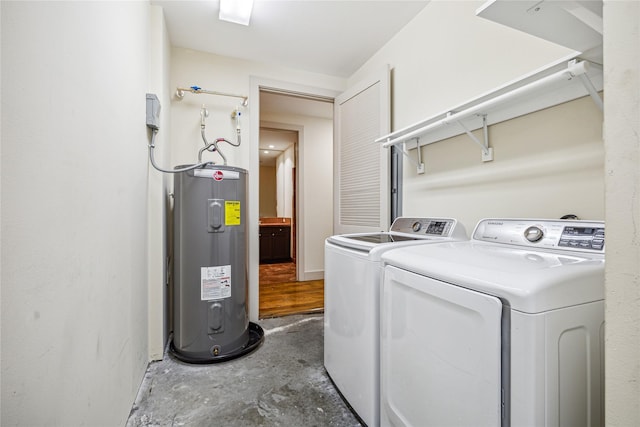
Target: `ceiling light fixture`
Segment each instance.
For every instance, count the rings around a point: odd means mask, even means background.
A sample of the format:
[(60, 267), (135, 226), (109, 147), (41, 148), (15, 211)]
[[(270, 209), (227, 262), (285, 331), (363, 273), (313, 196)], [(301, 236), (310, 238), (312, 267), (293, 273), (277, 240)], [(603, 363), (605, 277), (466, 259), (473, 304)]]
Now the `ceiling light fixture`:
[(248, 26), (250, 19), (253, 6), (253, 0), (220, 0), (220, 4), (219, 19), (222, 20)]

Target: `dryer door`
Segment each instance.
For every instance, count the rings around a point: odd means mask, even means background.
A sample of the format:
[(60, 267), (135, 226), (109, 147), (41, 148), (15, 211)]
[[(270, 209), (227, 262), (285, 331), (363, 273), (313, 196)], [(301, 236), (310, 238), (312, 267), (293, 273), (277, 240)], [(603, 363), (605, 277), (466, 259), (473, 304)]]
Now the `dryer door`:
[(501, 301), (497, 298), (422, 276), (388, 265), (384, 271), (381, 322), (381, 425), (406, 426), (498, 426), (502, 424), (501, 336), (503, 307)]

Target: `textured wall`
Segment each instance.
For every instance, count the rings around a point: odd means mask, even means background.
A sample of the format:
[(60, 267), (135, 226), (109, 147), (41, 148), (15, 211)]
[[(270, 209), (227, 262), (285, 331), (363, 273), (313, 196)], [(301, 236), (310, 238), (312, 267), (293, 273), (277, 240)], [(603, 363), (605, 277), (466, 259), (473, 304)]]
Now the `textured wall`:
[(147, 267), (147, 133), (145, 123), (145, 94), (149, 87), (149, 4), (144, 2), (2, 2), (2, 322), (2, 425), (124, 425), (146, 368), (148, 358)]
[(605, 391), (606, 425), (611, 426), (640, 426), (640, 232), (638, 226), (640, 216), (640, 2), (605, 1), (604, 6), (604, 44), (605, 74), (605, 127), (604, 134), (606, 154), (605, 172), (606, 186), (606, 296), (605, 329), (606, 348)]

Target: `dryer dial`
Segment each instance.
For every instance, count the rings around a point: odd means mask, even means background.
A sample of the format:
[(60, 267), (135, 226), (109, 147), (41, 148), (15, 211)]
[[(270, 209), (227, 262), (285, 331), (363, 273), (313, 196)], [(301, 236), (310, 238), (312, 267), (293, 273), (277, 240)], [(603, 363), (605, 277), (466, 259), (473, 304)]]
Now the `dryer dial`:
[(417, 221), (413, 223), (412, 228), (413, 231), (416, 232), (421, 231), (419, 230), (423, 227), (422, 226), (421, 222)]
[(527, 241), (534, 243), (539, 241), (543, 238), (544, 234), (544, 231), (538, 226), (529, 226), (524, 232), (524, 237), (525, 237)]

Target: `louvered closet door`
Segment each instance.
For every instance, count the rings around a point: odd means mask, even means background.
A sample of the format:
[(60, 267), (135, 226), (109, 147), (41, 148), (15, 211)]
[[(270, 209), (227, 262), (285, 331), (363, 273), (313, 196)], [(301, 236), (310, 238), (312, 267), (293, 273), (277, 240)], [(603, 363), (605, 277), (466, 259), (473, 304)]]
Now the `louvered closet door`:
[(390, 122), (389, 70), (387, 66), (384, 70), (353, 87), (337, 97), (334, 108), (334, 234), (388, 230), (390, 223), (390, 151), (373, 142), (377, 138), (389, 132)]

